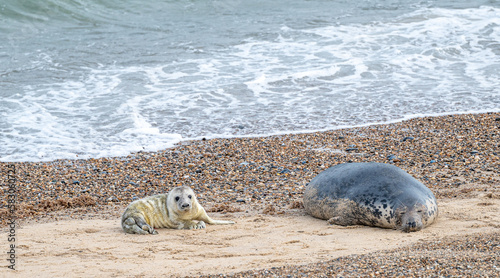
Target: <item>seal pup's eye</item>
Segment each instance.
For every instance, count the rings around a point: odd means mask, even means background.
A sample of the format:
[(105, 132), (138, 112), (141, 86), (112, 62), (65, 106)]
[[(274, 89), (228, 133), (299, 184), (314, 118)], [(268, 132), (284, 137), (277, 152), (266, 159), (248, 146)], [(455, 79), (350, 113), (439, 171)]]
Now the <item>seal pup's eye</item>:
[(176, 198), (175, 196), (175, 201), (179, 201), (180, 199), (180, 197), (178, 195)]
[(192, 195), (188, 195), (188, 198), (191, 199), (192, 199)]

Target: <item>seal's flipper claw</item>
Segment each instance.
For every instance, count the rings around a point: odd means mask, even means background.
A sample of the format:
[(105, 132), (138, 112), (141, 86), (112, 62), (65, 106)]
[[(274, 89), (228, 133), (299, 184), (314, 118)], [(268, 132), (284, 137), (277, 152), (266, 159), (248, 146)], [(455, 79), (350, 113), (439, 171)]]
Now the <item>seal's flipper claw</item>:
[(196, 225), (195, 229), (205, 229), (206, 227), (206, 225), (204, 221), (199, 221)]

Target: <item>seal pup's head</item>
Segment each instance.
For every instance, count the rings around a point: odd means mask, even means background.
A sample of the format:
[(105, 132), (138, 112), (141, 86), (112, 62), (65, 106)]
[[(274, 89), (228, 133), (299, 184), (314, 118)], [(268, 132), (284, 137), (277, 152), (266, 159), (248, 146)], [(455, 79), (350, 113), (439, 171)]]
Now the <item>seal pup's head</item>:
[(172, 207), (174, 209), (179, 213), (187, 212), (191, 210), (196, 202), (196, 197), (192, 189), (186, 186), (180, 186), (176, 187), (169, 192), (168, 197), (167, 203), (174, 204)]

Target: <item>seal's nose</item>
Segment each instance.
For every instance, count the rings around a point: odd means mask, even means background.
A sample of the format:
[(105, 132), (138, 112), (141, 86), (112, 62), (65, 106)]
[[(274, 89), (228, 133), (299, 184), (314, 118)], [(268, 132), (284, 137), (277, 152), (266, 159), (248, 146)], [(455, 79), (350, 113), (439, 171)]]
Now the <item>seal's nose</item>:
[(406, 221), (405, 220), (405, 225), (403, 225), (403, 231), (408, 232), (414, 232), (418, 231), (422, 229), (422, 225), (419, 219), (414, 219), (416, 218), (412, 217), (411, 218)]
[(186, 209), (184, 208), (189, 208), (190, 206), (190, 204), (188, 203), (183, 203), (181, 206), (181, 208)]
[(416, 228), (417, 225), (415, 221), (411, 221), (407, 222), (407, 225), (410, 229), (415, 228)]

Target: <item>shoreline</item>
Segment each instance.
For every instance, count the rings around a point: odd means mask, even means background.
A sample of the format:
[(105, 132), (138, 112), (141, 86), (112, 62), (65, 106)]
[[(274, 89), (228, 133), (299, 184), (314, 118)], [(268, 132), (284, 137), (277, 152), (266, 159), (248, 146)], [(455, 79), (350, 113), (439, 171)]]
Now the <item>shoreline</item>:
[[(249, 266), (224, 270), (225, 276), (250, 276), (294, 275), (301, 272), (314, 276), (321, 276), (332, 271), (353, 271), (354, 275), (374, 273), (370, 269), (359, 266), (357, 270), (341, 266), (354, 257), (365, 265), (387, 261), (386, 270), (393, 266), (399, 266), (399, 275), (407, 267), (404, 262), (397, 260), (399, 254), (404, 254), (416, 272), (421, 267), (432, 267), (443, 270), (456, 266), (462, 267), (473, 266), (471, 275), (481, 273), (481, 269), (487, 269), (487, 274), (495, 274), (491, 259), (499, 256), (498, 234), (490, 231), (497, 229), (500, 194), (500, 113), (486, 113), (417, 118), (397, 123), (301, 134), (278, 135), (266, 137), (201, 140), (184, 142), (173, 148), (157, 152), (140, 152), (126, 157), (77, 160), (60, 160), (49, 162), (28, 162), (0, 163), (2, 173), (6, 172), (9, 165), (15, 165), (17, 194), (16, 205), (18, 237), (34, 234), (24, 240), (36, 241), (36, 230), (48, 223), (55, 238), (48, 241), (68, 239), (67, 232), (56, 228), (71, 220), (80, 225), (89, 221), (98, 221), (112, 228), (110, 239), (130, 240), (115, 226), (124, 208), (134, 199), (165, 192), (174, 186), (187, 185), (193, 188), (200, 202), (209, 212), (224, 218), (237, 217), (238, 221), (255, 228), (264, 223), (275, 223), (277, 230), (287, 226), (279, 221), (296, 221), (296, 217), (309, 221), (321, 231), (319, 236), (340, 233), (342, 229), (329, 227), (306, 216), (300, 206), (304, 187), (318, 173), (338, 163), (369, 161), (391, 163), (403, 169), (421, 181), (433, 191), (441, 205), (457, 211), (440, 211), (441, 224), (410, 235), (356, 227), (347, 232), (394, 234), (394, 238), (420, 237), (427, 242), (438, 240), (443, 243), (429, 248), (415, 241), (415, 257), (407, 247), (386, 246), (387, 251), (367, 246), (369, 252), (352, 251), (347, 257), (339, 255), (333, 261), (318, 259), (301, 266), (276, 259), (283, 251), (277, 253), (267, 252), (270, 257), (249, 269), (264, 269), (244, 273)], [(6, 200), (2, 200), (0, 211), (0, 231), (6, 231), (9, 213), (6, 208)], [(89, 235), (89, 240), (101, 240), (106, 231), (101, 231), (98, 226), (82, 230)], [(32, 245), (20, 245), (19, 258), (22, 263), (24, 252), (35, 256), (39, 243)], [(216, 228), (211, 226), (207, 233), (212, 230), (233, 239), (234, 227)], [(445, 231), (454, 229), (442, 225), (457, 225), (461, 222), (463, 235), (446, 235)], [(79, 258), (78, 251), (69, 255), (47, 256), (55, 266), (61, 258)], [(159, 240), (153, 237), (137, 239), (154, 245)], [(287, 248), (299, 241), (310, 240), (306, 237), (287, 241)], [(317, 244), (304, 244), (299, 250), (306, 252)], [(193, 272), (186, 275), (213, 275), (213, 270), (209, 272)], [(440, 251), (451, 262), (435, 259)], [(470, 261), (461, 263), (456, 256), (471, 257)], [(454, 243), (455, 257), (446, 244)], [(270, 269), (264, 261), (273, 261), (277, 261)], [(0, 179), (1, 185), (8, 182), (4, 174)], [(117, 264), (110, 260), (106, 266), (112, 268)], [(458, 222), (467, 211), (470, 215)], [(231, 248), (240, 248), (239, 242)], [(163, 260), (156, 255), (150, 254), (158, 260)], [(478, 243), (471, 247), (470, 241)], [(240, 235), (248, 240), (249, 235)], [(87, 252), (101, 252), (97, 249)]]
[(233, 139), (240, 139), (261, 138), (277, 136), (297, 135), (319, 133), (368, 127), (373, 126), (397, 124), (406, 121), (423, 118), (434, 118), (447, 116), (462, 115), (492, 114), (499, 114), (500, 110), (496, 111), (491, 111), (473, 110), (471, 111), (446, 112), (440, 113), (418, 114), (411, 114), (403, 116), (403, 117), (391, 120), (354, 125), (343, 125), (331, 128), (327, 128), (316, 130), (283, 131), (272, 133), (259, 133), (247, 135), (232, 135), (210, 136), (203, 136), (183, 138), (180, 134), (181, 138), (177, 143), (168, 143), (174, 145), (171, 147), (167, 147), (162, 149), (149, 151), (135, 151), (126, 155), (108, 156), (89, 157), (88, 155), (75, 154), (75, 158), (60, 158), (48, 160), (10, 161), (4, 161), (0, 160), (0, 163), (49, 163), (68, 160), (70, 161), (96, 159), (118, 159), (135, 155), (135, 154), (144, 152), (151, 153), (161, 152), (178, 147), (186, 142), (206, 140)]
[[(136, 198), (161, 193), (176, 185), (188, 185), (201, 195), (201, 200), (217, 201), (226, 204), (274, 203), (283, 209), (289, 203), (298, 200), (305, 185), (319, 172), (337, 163), (369, 161), (391, 163), (406, 170), (433, 190), (436, 197), (465, 196), (471, 192), (484, 190), (487, 185), (499, 184), (500, 153), (495, 142), (500, 141), (500, 113), (486, 113), (417, 118), (397, 123), (312, 133), (280, 135), (260, 137), (200, 140), (182, 142), (176, 147), (157, 152), (140, 152), (124, 157), (77, 160), (58, 160), (50, 162), (24, 162), (0, 163), (2, 173), (7, 173), (7, 165), (15, 165), (18, 184), (17, 204), (19, 218), (38, 217), (47, 212), (68, 208), (91, 207), (130, 202)], [(0, 227), (5, 225), (6, 201), (3, 200), (0, 216)], [(7, 175), (1, 175), (0, 183), (7, 184)], [(263, 195), (262, 189), (269, 191)]]

